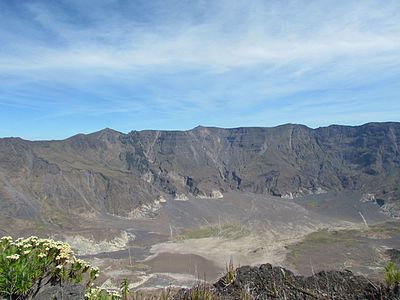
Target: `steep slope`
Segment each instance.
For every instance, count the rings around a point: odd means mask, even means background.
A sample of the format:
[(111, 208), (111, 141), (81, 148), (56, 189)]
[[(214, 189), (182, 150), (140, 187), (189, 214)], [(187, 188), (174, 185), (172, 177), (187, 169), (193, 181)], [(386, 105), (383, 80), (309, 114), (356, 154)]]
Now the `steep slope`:
[(271, 128), (241, 128), (229, 129), (198, 127), (188, 131), (135, 131), (125, 134), (108, 129), (86, 135), (81, 134), (62, 141), (27, 141), (17, 138), (0, 138), (0, 212), (2, 222), (8, 222), (6, 217), (15, 217), (25, 220), (66, 225), (76, 216), (88, 217), (109, 214), (133, 217), (142, 211), (145, 205), (149, 209), (163, 198), (176, 198), (183, 199), (188, 196), (215, 197), (230, 190), (237, 190), (288, 197), (331, 190), (356, 189), (370, 194), (369, 199), (375, 198), (395, 215), (399, 212), (398, 208), (400, 173), (400, 123), (370, 123), (362, 126), (335, 126), (313, 129), (300, 125), (289, 124)]

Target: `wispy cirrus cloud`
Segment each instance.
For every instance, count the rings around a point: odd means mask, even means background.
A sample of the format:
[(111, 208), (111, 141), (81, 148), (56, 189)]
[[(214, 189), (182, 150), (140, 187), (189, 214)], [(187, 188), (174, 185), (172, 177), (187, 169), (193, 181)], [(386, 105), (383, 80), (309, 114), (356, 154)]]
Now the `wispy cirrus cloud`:
[[(394, 115), (387, 112), (400, 112), (400, 105), (393, 100), (400, 96), (398, 85), (400, 74), (400, 3), (396, 1), (313, 1), (185, 1), (18, 1), (0, 1), (0, 79), (0, 106), (6, 109), (2, 116), (4, 120), (11, 120), (9, 108), (14, 113), (25, 109), (25, 114), (41, 112), (48, 122), (64, 118), (79, 119), (69, 131), (73, 132), (79, 125), (88, 130), (94, 129), (82, 120), (86, 117), (100, 128), (106, 125), (124, 130), (157, 126), (161, 128), (189, 128), (199, 123), (222, 126), (267, 125), (279, 124), (281, 120), (318, 126), (325, 115), (332, 122), (343, 120), (343, 114), (347, 114), (350, 124), (355, 109), (367, 106), (352, 123), (373, 121), (374, 112), (392, 119)], [(342, 102), (348, 103), (349, 109), (343, 111), (343, 106)], [(290, 113), (290, 118), (276, 117)], [(380, 92), (381, 98), (370, 96)], [(158, 117), (156, 121), (151, 119), (155, 113)], [(11, 132), (20, 130), (17, 125)], [(292, 114), (294, 106), (298, 113)]]
[[(199, 19), (186, 17), (182, 20), (172, 20), (168, 18), (172, 11), (179, 9), (179, 5), (168, 7), (151, 6), (154, 17), (147, 22), (135, 20), (135, 14), (141, 13), (133, 11), (133, 18), (122, 17), (116, 0), (114, 6), (107, 2), (113, 9), (108, 13), (107, 5), (98, 7), (92, 3), (83, 7), (70, 5), (70, 9), (65, 9), (66, 4), (60, 7), (44, 2), (31, 3), (23, 5), (20, 10), (31, 16), (31, 24), (34, 28), (32, 38), (27, 38), (24, 34), (20, 40), (18, 35), (8, 56), (2, 57), (2, 69), (14, 70), (39, 69), (37, 70), (62, 69), (66, 70), (77, 69), (132, 70), (149, 67), (192, 68), (202, 68), (213, 70), (242, 67), (251, 67), (262, 64), (279, 65), (283, 64), (306, 63), (308, 68), (334, 59), (353, 58), (377, 58), (385, 64), (384, 54), (390, 63), (395, 55), (398, 59), (400, 46), (400, 25), (395, 21), (399, 14), (398, 3), (386, 4), (383, 9), (378, 2), (365, 2), (361, 3), (345, 2), (340, 6), (319, 2), (295, 2), (291, 5), (270, 1), (238, 1), (234, 4), (230, 1), (221, 1), (219, 5), (202, 6), (199, 13), (205, 15)], [(77, 11), (84, 15), (80, 17)], [(17, 22), (13, 19), (9, 23)]]

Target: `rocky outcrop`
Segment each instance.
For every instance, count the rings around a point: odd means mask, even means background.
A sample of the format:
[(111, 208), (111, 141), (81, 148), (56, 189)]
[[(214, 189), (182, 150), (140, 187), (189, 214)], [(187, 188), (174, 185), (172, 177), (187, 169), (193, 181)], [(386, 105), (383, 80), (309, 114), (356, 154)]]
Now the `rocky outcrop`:
[(85, 299), (85, 289), (82, 285), (76, 284), (68, 284), (63, 286), (59, 285), (50, 285), (44, 286), (42, 290), (36, 295), (31, 299), (36, 300), (81, 300)]
[(399, 214), (400, 176), (400, 123), (371, 123), (360, 126), (332, 126), (315, 129), (300, 125), (289, 124), (271, 128), (239, 128), (229, 129), (198, 127), (188, 131), (135, 131), (125, 134), (108, 129), (86, 135), (81, 134), (62, 141), (28, 141), (17, 138), (0, 139), (0, 211), (4, 220), (9, 217), (56, 225), (64, 228), (69, 226), (72, 216), (83, 216), (87, 217), (108, 214), (130, 217), (158, 199), (185, 199), (189, 197), (212, 197), (233, 190), (273, 195), (290, 198), (310, 193), (319, 193), (324, 191), (353, 189), (362, 191), (393, 215)]
[[(265, 264), (258, 267), (252, 267), (246, 266), (238, 268), (235, 272), (234, 281), (227, 283), (225, 276), (212, 286), (200, 290), (207, 290), (213, 299), (225, 300), (244, 299), (261, 299), (316, 300), (341, 299), (341, 300), (392, 299), (390, 300), (400, 299), (400, 294), (398, 290), (384, 287), (381, 283), (374, 282), (362, 276), (358, 276), (349, 271), (323, 271), (309, 277), (297, 276), (287, 269), (279, 267), (274, 267), (269, 264)], [(180, 300), (193, 299), (189, 297), (194, 294), (192, 291), (199, 288), (195, 287), (194, 288), (181, 290), (174, 298)]]

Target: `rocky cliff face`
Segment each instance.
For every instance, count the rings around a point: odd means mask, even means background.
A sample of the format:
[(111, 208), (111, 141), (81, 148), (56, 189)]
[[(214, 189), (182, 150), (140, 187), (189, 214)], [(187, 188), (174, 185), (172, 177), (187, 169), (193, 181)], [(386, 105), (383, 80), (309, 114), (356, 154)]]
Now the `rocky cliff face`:
[(0, 211), (4, 219), (8, 216), (31, 220), (58, 223), (69, 216), (109, 214), (131, 217), (141, 212), (144, 206), (151, 207), (166, 198), (184, 199), (189, 196), (206, 197), (216, 197), (229, 190), (236, 190), (290, 197), (330, 190), (354, 189), (364, 191), (369, 199), (376, 199), (395, 214), (399, 211), (397, 201), (400, 195), (400, 123), (371, 123), (361, 126), (332, 126), (314, 129), (299, 125), (284, 125), (272, 128), (241, 128), (229, 129), (198, 127), (188, 131), (135, 131), (125, 134), (108, 129), (87, 135), (80, 134), (61, 141), (28, 141), (17, 138), (0, 138)]

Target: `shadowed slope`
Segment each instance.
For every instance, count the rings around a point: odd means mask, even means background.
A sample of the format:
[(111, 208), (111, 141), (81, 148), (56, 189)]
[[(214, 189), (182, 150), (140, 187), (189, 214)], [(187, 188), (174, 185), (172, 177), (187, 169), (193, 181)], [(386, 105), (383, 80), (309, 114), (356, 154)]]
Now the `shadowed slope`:
[(67, 227), (73, 216), (95, 216), (109, 214), (133, 217), (154, 205), (156, 199), (175, 198), (184, 199), (188, 196), (211, 197), (232, 190), (236, 190), (289, 197), (331, 190), (353, 189), (372, 194), (369, 199), (379, 198), (386, 202), (385, 208), (394, 214), (398, 213), (400, 162), (399, 148), (400, 123), (371, 123), (360, 126), (330, 126), (325, 128), (311, 129), (301, 125), (284, 125), (272, 128), (239, 128), (229, 129), (198, 127), (188, 131), (135, 131), (125, 134), (108, 129), (87, 135), (80, 134), (62, 141), (43, 141), (33, 142), (15, 138), (0, 139), (0, 207), (2, 215), (54, 224)]

